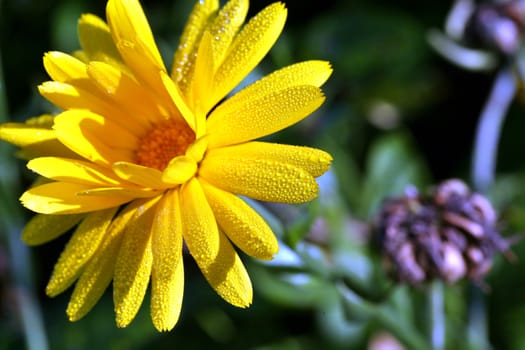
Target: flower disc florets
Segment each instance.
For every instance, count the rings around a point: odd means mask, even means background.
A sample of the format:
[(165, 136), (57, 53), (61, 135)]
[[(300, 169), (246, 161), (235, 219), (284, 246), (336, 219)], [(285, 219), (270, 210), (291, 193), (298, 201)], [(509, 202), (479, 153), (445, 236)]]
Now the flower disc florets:
[(137, 164), (153, 168), (163, 171), (170, 161), (177, 156), (184, 155), (189, 145), (195, 141), (195, 133), (182, 121), (173, 119), (156, 126), (139, 141), (139, 146), (136, 152), (136, 159)]

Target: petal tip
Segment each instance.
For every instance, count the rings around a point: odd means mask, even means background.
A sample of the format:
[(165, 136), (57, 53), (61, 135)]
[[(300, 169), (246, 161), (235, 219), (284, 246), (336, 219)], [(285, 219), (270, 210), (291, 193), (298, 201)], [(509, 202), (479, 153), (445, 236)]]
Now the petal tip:
[(46, 295), (52, 298), (53, 298), (60, 294), (62, 291), (57, 289), (56, 287), (57, 283), (56, 284), (56, 279), (52, 276), (46, 287), (45, 291)]
[(175, 326), (177, 322), (178, 321), (172, 322), (167, 322), (163, 320), (161, 320), (153, 319), (152, 321), (155, 328), (158, 332), (168, 332), (172, 330)]
[(66, 315), (69, 321), (71, 322), (75, 322), (81, 319), (84, 315), (80, 313), (79, 314), (80, 307), (79, 305), (70, 301), (66, 310)]

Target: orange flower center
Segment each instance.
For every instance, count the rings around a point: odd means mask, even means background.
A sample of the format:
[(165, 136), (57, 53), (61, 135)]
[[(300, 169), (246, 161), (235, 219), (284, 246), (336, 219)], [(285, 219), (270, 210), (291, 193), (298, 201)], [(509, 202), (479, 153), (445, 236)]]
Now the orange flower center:
[(137, 164), (157, 169), (163, 171), (171, 159), (180, 155), (184, 155), (189, 145), (195, 141), (195, 134), (184, 121), (172, 120), (159, 124), (141, 139), (136, 154), (136, 162)]

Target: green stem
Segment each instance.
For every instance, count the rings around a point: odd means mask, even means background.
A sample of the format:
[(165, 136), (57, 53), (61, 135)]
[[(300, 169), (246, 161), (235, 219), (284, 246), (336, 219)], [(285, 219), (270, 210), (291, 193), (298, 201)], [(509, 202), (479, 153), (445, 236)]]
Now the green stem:
[(471, 175), (474, 188), (480, 192), (485, 192), (492, 186), (495, 174), (497, 153), (501, 133), (501, 129), (508, 109), (516, 93), (517, 86), (510, 65), (500, 70), (495, 80), (490, 94), (480, 116), (476, 133), (475, 141), (474, 145)]
[[(517, 84), (510, 63), (498, 72), (489, 96), (480, 116), (474, 145), (471, 175), (474, 189), (478, 192), (485, 193), (490, 189), (494, 181), (496, 169), (496, 162), (502, 126), (509, 107), (516, 94)], [(480, 349), (488, 347), (487, 317), (484, 296), (477, 286), (469, 285), (469, 301), (467, 337), (470, 348)]]
[(413, 329), (407, 329), (405, 325), (400, 324), (399, 319), (399, 314), (390, 310), (386, 309), (377, 309), (375, 316), (376, 320), (380, 323), (389, 331), (400, 341), (409, 349), (426, 350), (430, 350), (431, 348), (428, 344), (419, 334), (417, 330)]
[(487, 316), (484, 292), (478, 287), (473, 284), (469, 285), (468, 296), (470, 301), (468, 311), (467, 341), (469, 349), (490, 349), (489, 339), (488, 341)]
[(409, 349), (428, 350), (432, 349), (428, 342), (421, 336), (418, 330), (414, 328), (412, 324), (400, 317), (400, 310), (395, 309), (392, 305), (384, 303), (378, 305), (369, 302), (361, 297), (342, 283), (338, 283), (338, 289), (347, 308), (365, 317), (369, 317), (374, 319), (383, 327), (390, 332)]
[(445, 347), (446, 335), (444, 301), (444, 286), (442, 282), (438, 280), (434, 280), (427, 290), (429, 316), (428, 324), (429, 326), (429, 337), (434, 350), (443, 350)]

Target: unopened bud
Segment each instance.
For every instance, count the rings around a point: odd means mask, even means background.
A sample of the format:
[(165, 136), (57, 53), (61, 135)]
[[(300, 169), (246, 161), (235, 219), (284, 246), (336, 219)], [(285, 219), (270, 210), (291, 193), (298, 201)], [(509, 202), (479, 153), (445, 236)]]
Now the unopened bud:
[(497, 231), (495, 210), (487, 199), (481, 195), (470, 191), (466, 184), (459, 180), (453, 179), (444, 182), (435, 187), (429, 195), (421, 195), (412, 187), (404, 196), (389, 199), (384, 202), (380, 212), (375, 221), (375, 230), (377, 239), (396, 279), (410, 284), (417, 285), (438, 278), (451, 283), (467, 278), (480, 282), (492, 265), (492, 258), (495, 253), (502, 252), (507, 256), (511, 256), (510, 249), (511, 241), (501, 237)]

